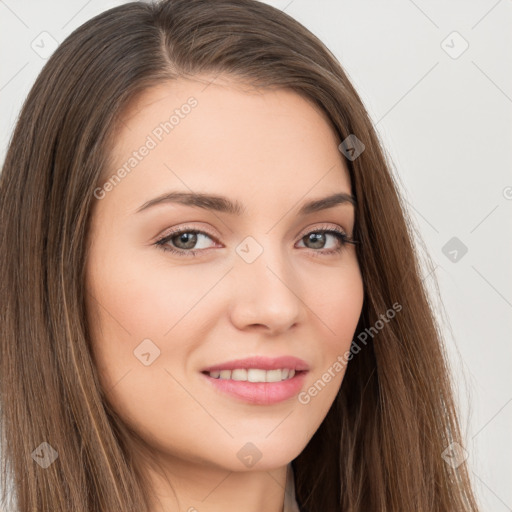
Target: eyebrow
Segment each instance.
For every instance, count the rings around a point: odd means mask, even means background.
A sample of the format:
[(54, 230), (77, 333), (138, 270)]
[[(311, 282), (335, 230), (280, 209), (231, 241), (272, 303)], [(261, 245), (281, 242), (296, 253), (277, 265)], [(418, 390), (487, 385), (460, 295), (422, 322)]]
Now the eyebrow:
[[(172, 191), (164, 194), (146, 202), (135, 211), (138, 213), (156, 205), (167, 203), (176, 203), (208, 210), (212, 210), (233, 215), (241, 216), (246, 210), (244, 206), (238, 201), (233, 201), (227, 197), (202, 193), (184, 192), (176, 192)], [(298, 215), (302, 216), (334, 207), (343, 204), (347, 204), (356, 205), (356, 200), (354, 196), (341, 192), (326, 197), (309, 201), (304, 204), (299, 210)]]

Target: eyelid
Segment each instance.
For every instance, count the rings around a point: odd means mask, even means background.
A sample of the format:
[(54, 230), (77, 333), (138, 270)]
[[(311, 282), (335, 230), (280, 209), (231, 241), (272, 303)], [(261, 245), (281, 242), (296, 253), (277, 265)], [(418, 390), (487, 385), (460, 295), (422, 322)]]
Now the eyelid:
[(352, 239), (348, 234), (347, 230), (338, 225), (333, 223), (329, 224), (330, 223), (325, 223), (318, 225), (314, 223), (314, 224), (307, 227), (300, 231), (297, 237), (298, 240), (302, 239), (306, 235), (312, 232), (327, 230), (331, 230), (336, 231), (345, 235), (348, 239)]
[[(217, 236), (211, 232), (208, 228), (202, 226), (199, 227), (186, 224), (181, 226), (164, 231), (162, 234), (158, 235), (155, 240), (158, 241), (176, 234), (189, 231), (196, 231), (203, 232), (212, 238), (216, 243), (220, 243)], [(347, 239), (351, 240), (352, 238), (345, 229), (333, 223), (325, 223), (318, 225), (314, 223), (313, 224), (302, 229), (296, 237), (298, 241), (311, 232), (325, 230), (333, 230), (346, 235)]]
[(160, 234), (155, 238), (155, 242), (179, 233), (192, 231), (195, 232), (201, 232), (209, 236), (218, 243), (220, 243), (218, 240), (218, 236), (214, 234), (207, 228), (202, 226), (200, 227), (185, 224), (178, 227), (171, 228), (166, 230)]

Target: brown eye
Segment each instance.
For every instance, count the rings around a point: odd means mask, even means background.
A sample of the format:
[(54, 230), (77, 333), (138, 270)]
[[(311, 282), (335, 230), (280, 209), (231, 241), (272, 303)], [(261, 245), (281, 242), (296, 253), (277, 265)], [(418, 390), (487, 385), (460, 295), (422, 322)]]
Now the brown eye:
[(189, 229), (185, 227), (180, 230), (175, 231), (155, 242), (156, 246), (164, 250), (180, 256), (195, 256), (197, 252), (205, 251), (211, 248), (207, 246), (201, 247), (196, 247), (196, 245), (204, 239), (214, 240), (212, 236), (205, 232), (194, 229)]
[[(349, 237), (344, 232), (332, 229), (321, 229), (310, 232), (301, 238), (301, 242), (305, 244), (308, 249), (311, 249), (324, 254), (331, 254), (341, 251), (349, 241)], [(334, 247), (325, 248), (325, 246), (329, 241), (330, 237), (335, 238)]]
[(327, 234), (323, 232), (314, 232), (316, 233), (311, 233), (307, 235), (302, 239), (305, 240), (305, 244), (311, 243), (313, 245), (308, 247), (310, 248), (317, 249), (322, 249), (326, 242), (327, 236)]
[(172, 236), (169, 241), (172, 241), (175, 246), (179, 249), (189, 250), (194, 248), (194, 247), (197, 242), (197, 233), (189, 232), (184, 232), (177, 235)]

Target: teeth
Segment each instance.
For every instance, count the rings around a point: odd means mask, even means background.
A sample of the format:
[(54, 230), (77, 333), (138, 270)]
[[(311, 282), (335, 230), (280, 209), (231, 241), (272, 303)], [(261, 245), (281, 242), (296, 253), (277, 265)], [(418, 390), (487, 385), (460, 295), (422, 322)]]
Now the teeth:
[(283, 372), (279, 369), (276, 370), (266, 371), (266, 382), (278, 382), (282, 380), (281, 373)]
[(231, 370), (221, 370), (220, 373), (220, 378), (223, 379), (230, 379), (231, 377)]
[(249, 369), (247, 372), (247, 380), (250, 382), (267, 382), (266, 377), (267, 373), (265, 370), (259, 369)]
[(279, 369), (266, 371), (262, 369), (235, 369), (233, 370), (225, 370), (209, 372), (209, 376), (213, 378), (217, 378), (229, 380), (229, 379), (237, 381), (262, 382), (279, 382), (283, 380), (287, 380), (293, 378), (295, 374), (295, 369)]
[(231, 372), (231, 378), (232, 380), (241, 381), (247, 381), (247, 373), (248, 373), (246, 369), (236, 369)]

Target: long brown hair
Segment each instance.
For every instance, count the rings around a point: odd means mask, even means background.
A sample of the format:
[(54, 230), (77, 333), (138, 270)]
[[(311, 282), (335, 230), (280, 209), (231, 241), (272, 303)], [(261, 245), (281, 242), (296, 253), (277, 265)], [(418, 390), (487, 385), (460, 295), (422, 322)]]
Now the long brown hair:
[[(356, 248), (366, 294), (355, 338), (366, 332), (366, 342), (349, 362), (339, 393), (318, 431), (293, 463), (297, 500), (308, 512), (478, 511), (465, 464), (448, 464), (442, 455), (451, 443), (463, 444), (441, 335), (423, 283), (418, 253), (413, 243), (413, 232), (384, 151), (360, 98), (334, 56), (313, 34), (285, 13), (255, 0), (166, 0), (152, 5), (135, 1), (102, 13), (75, 30), (48, 60), (26, 100), (12, 137), (0, 179), (1, 224), (0, 247), (0, 347), (3, 501), (11, 478), (18, 511), (81, 512), (148, 511), (152, 490), (133, 462), (131, 447), (134, 436), (107, 405), (91, 355), (88, 326), (86, 321), (84, 269), (87, 256), (89, 222), (95, 199), (93, 192), (108, 168), (109, 151), (121, 115), (135, 96), (150, 86), (183, 76), (224, 74), (259, 87), (288, 88), (315, 102), (327, 115), (341, 142), (353, 134), (366, 146), (356, 159), (346, 158), (356, 203), (354, 237), (361, 242)], [(377, 334), (375, 326), (394, 303), (402, 308)], [(35, 459), (53, 457), (58, 457), (44, 469)]]

